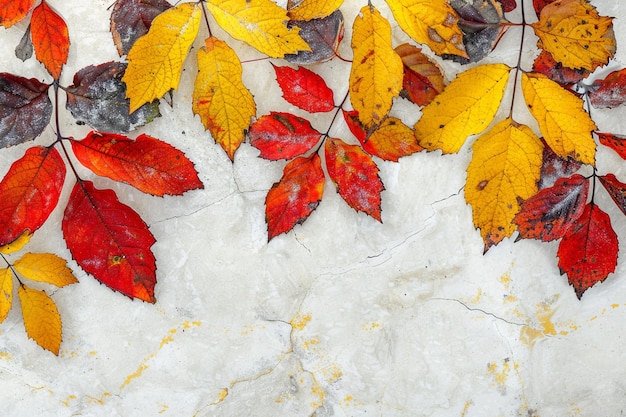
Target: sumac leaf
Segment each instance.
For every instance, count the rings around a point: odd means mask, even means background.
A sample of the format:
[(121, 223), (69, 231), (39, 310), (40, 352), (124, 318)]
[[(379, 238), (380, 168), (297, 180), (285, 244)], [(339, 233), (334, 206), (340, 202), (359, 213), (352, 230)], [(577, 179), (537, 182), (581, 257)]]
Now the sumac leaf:
[(530, 238), (545, 241), (552, 241), (563, 237), (578, 221), (583, 212), (587, 200), (589, 188), (589, 180), (577, 174), (569, 178), (561, 178), (551, 187), (542, 190), (522, 203), (520, 211), (515, 217), (513, 221), (518, 226), (519, 238), (529, 239)]
[(598, 177), (600, 181), (620, 210), (626, 215), (626, 185), (618, 180), (617, 179), (614, 174), (609, 174)]
[(137, 39), (147, 33), (154, 18), (164, 11), (172, 7), (166, 0), (117, 0), (110, 17), (110, 29), (115, 45), (120, 56), (128, 54), (131, 48)]
[(48, 125), (53, 111), (53, 107), (48, 94), (49, 84), (45, 84), (35, 79), (28, 79), (7, 73), (0, 73), (0, 147), (6, 147), (16, 145), (33, 139), (43, 132)]
[(280, 234), (288, 232), (297, 224), (302, 224), (318, 206), (322, 198), (324, 186), (324, 174), (321, 164), (321, 158), (315, 153), (308, 157), (299, 157), (291, 161), (285, 166), (281, 180), (273, 185), (266, 197), (266, 220), (268, 228), (268, 241)]
[(297, 70), (287, 66), (274, 66), (277, 81), (283, 93), (283, 98), (291, 104), (309, 112), (327, 112), (335, 109), (333, 92), (327, 85), (321, 76), (303, 67), (301, 67)]
[(337, 48), (343, 37), (344, 29), (344, 22), (343, 15), (340, 10), (337, 10), (327, 17), (305, 21), (288, 21), (288, 28), (296, 27), (300, 28), (299, 36), (310, 46), (311, 51), (300, 51), (295, 54), (288, 54), (284, 56), (285, 60), (291, 63), (299, 65), (304, 65), (323, 62), (332, 58), (336, 55)]
[(96, 174), (129, 184), (143, 192), (157, 196), (170, 195), (181, 195), (186, 191), (203, 187), (192, 162), (180, 151), (167, 143), (143, 134), (134, 140), (120, 135), (106, 133), (90, 132), (85, 138), (79, 141), (72, 141), (72, 148), (77, 159)]
[(558, 265), (562, 274), (567, 274), (569, 283), (573, 286), (577, 296), (580, 300), (586, 290), (597, 283), (605, 280), (609, 273), (614, 272), (617, 261), (618, 249), (618, 238), (611, 225), (609, 216), (594, 204), (590, 203), (586, 205), (580, 218), (562, 239), (559, 245), (557, 255), (559, 259)]
[(55, 148), (38, 147), (29, 148), (23, 156), (12, 164), (8, 172), (0, 183), (0, 246), (13, 242), (26, 230), (33, 232), (42, 226), (58, 203), (66, 174), (65, 163)]
[(155, 118), (160, 116), (158, 99), (145, 104), (130, 114), (130, 102), (126, 97), (126, 85), (121, 80), (128, 64), (117, 62), (109, 62), (96, 66), (89, 66), (80, 70), (74, 75), (73, 84), (66, 89), (67, 97), (66, 107), (78, 122), (87, 124), (99, 131), (124, 133), (150, 122)]
[(68, 29), (66, 24), (62, 17), (57, 14), (44, 0), (33, 11), (31, 18), (31, 33), (33, 45), (36, 57), (46, 68), (55, 80), (59, 80), (63, 66), (67, 61), (70, 43)]
[(626, 69), (622, 69), (617, 71), (613, 71), (602, 80), (598, 80), (593, 83), (592, 89), (589, 93), (589, 98), (592, 105), (597, 108), (614, 108), (624, 104), (626, 101)]
[(155, 303), (154, 290), (156, 282), (156, 269), (155, 258), (150, 248), (155, 243), (155, 239), (142, 219), (133, 209), (121, 203), (113, 191), (96, 189), (90, 181), (80, 181), (75, 184), (66, 207), (62, 223), (63, 236), (73, 257), (81, 268), (108, 287), (131, 298), (137, 298), (150, 303)]
[(328, 138), (325, 143), (325, 155), (327, 171), (337, 190), (340, 195), (348, 205), (358, 211), (364, 212), (381, 222), (381, 193), (384, 187), (378, 175), (379, 170), (372, 158), (362, 150), (360, 146), (347, 144), (340, 139)]
[(303, 154), (310, 150), (320, 139), (321, 133), (314, 129), (308, 120), (292, 114), (280, 112), (271, 112), (270, 115), (263, 116), (254, 122), (250, 127), (248, 134), (251, 145), (261, 151), (260, 157), (271, 160), (290, 159)]

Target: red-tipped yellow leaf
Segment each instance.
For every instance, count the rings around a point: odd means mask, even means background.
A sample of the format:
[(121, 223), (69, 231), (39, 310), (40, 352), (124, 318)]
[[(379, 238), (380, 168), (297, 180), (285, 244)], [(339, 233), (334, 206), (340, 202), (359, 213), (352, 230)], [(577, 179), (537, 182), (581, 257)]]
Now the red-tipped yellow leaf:
[(290, 162), (285, 166), (281, 180), (273, 185), (266, 197), (266, 220), (268, 227), (268, 241), (280, 234), (288, 232), (297, 224), (303, 223), (317, 207), (322, 198), (324, 186), (324, 174), (321, 164), (321, 158), (315, 153), (308, 157), (299, 157)]
[(0, 183), (0, 245), (13, 242), (27, 229), (32, 233), (42, 225), (56, 206), (63, 186), (66, 170), (64, 161), (55, 148), (33, 147), (27, 150), (24, 156), (13, 163), (8, 172)]
[(53, 254), (45, 253), (26, 253), (17, 261), (13, 265), (15, 270), (24, 277), (34, 281), (44, 282), (50, 284), (61, 287), (78, 282), (72, 273), (71, 269), (67, 267), (65, 259)]
[(68, 29), (66, 24), (62, 17), (57, 14), (44, 0), (42, 3), (34, 9), (31, 18), (31, 32), (32, 42), (36, 57), (46, 68), (55, 80), (59, 80), (63, 66), (67, 61), (70, 43)]
[(54, 302), (45, 292), (33, 289), (21, 284), (18, 288), (18, 295), (21, 304), (24, 323), (27, 335), (43, 348), (57, 355), (58, 355), (62, 338), (62, 322), (58, 311)]
[(260, 157), (271, 160), (290, 159), (303, 154), (310, 150), (320, 139), (321, 133), (314, 129), (308, 120), (292, 114), (279, 112), (271, 112), (270, 115), (263, 116), (254, 122), (250, 127), (248, 135), (250, 140), (250, 144), (261, 151)]
[(309, 112), (327, 112), (335, 109), (333, 92), (327, 85), (321, 76), (303, 67), (301, 67), (297, 70), (287, 66), (274, 66), (277, 81), (283, 93), (283, 98), (291, 104)]
[(156, 281), (156, 271), (155, 258), (150, 249), (155, 241), (146, 224), (134, 210), (118, 201), (117, 197), (112, 190), (97, 190), (90, 181), (76, 182), (69, 199), (62, 223), (63, 236), (73, 257), (82, 268), (108, 287), (131, 298), (137, 298), (151, 303), (155, 303), (154, 288)]
[(162, 141), (143, 134), (134, 140), (121, 135), (92, 132), (80, 141), (72, 141), (72, 148), (77, 159), (85, 166), (98, 175), (105, 176), (114, 180), (127, 183), (146, 193), (158, 196), (169, 195), (180, 195), (189, 190), (203, 188), (193, 164), (181, 151)]

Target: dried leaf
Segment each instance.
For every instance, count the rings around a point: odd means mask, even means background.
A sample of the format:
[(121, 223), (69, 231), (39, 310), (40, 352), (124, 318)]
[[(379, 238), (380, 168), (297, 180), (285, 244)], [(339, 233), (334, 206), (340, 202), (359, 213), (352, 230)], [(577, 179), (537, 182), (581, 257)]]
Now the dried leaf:
[(18, 288), (18, 294), (22, 308), (22, 314), (27, 335), (43, 348), (53, 353), (58, 356), (62, 337), (62, 323), (59, 313), (53, 300), (43, 291), (35, 290), (21, 284)]
[(392, 47), (391, 29), (389, 23), (379, 12), (376, 8), (369, 6), (364, 6), (355, 20), (353, 26), (352, 47), (354, 55), (350, 75), (349, 85), (350, 99), (354, 109), (358, 111), (360, 120), (365, 126), (370, 127), (381, 122), (388, 113), (391, 107), (393, 98), (398, 96), (402, 86), (403, 65), (401, 60)]
[(137, 298), (150, 303), (155, 303), (154, 290), (156, 282), (156, 270), (155, 259), (150, 247), (155, 243), (155, 239), (142, 219), (135, 211), (120, 202), (112, 190), (97, 190), (90, 181), (80, 181), (75, 184), (66, 207), (62, 224), (63, 236), (73, 257), (81, 268), (108, 287), (131, 298)]
[[(341, 6), (344, 0), (302, 0), (293, 4), (288, 4), (288, 15), (293, 20), (300, 20), (304, 21), (322, 18), (329, 16)], [(294, 3), (291, 0), (290, 3)]]
[(199, 115), (205, 128), (209, 130), (214, 139), (224, 150), (232, 161), (237, 148), (245, 141), (245, 134), (250, 125), (252, 119), (256, 114), (256, 105), (252, 95), (243, 84), (241, 63), (235, 52), (224, 42), (211, 36), (205, 42), (205, 46), (199, 50), (197, 55), (199, 70), (194, 86), (192, 109), (195, 114)]
[(27, 15), (35, 5), (38, 0), (0, 0), (0, 26), (8, 28), (25, 18)]
[(287, 66), (273, 66), (276, 74), (277, 81), (282, 91), (284, 99), (295, 106), (312, 113), (321, 112), (327, 112), (335, 109), (333, 92), (327, 85), (321, 76), (303, 67), (298, 68), (297, 70)]
[(626, 136), (609, 133), (601, 132), (596, 132), (598, 136), (600, 143), (614, 150), (622, 159), (626, 159)]
[(172, 88), (177, 90), (184, 61), (192, 44), (196, 37), (200, 26), (202, 12), (200, 3), (183, 3), (162, 13), (155, 18), (147, 34), (137, 40), (129, 52), (127, 58), (129, 63), (122, 80), (127, 85), (127, 96), (130, 100), (130, 112), (133, 112), (143, 105), (161, 97)]
[(563, 66), (560, 62), (556, 62), (550, 53), (542, 50), (535, 60), (533, 66), (533, 71), (544, 74), (545, 75), (552, 80), (562, 85), (567, 86), (578, 83), (579, 82), (590, 74), (586, 69), (574, 69)]
[(418, 144), (413, 130), (404, 124), (400, 119), (392, 117), (388, 117), (370, 135), (362, 139), (358, 138), (364, 150), (370, 154), (385, 160), (397, 162), (400, 157), (407, 156), (424, 149)]
[(403, 89), (400, 95), (408, 99), (419, 106), (424, 106), (430, 103), (438, 94), (442, 92), (445, 86), (441, 68), (422, 53), (420, 48), (405, 43), (396, 47), (395, 50), (402, 60), (404, 67)]
[(150, 27), (152, 22), (158, 15), (172, 7), (166, 0), (116, 0), (110, 19), (110, 30), (116, 47), (120, 56), (128, 54), (137, 39), (146, 34)]
[(602, 80), (597, 80), (593, 83), (591, 91), (589, 93), (589, 98), (592, 105), (597, 108), (614, 108), (626, 103), (626, 69), (620, 69), (622, 70), (613, 71)]
[(64, 20), (43, 0), (40, 5), (33, 9), (30, 26), (33, 45), (36, 57), (46, 68), (55, 80), (59, 80), (63, 66), (67, 61), (70, 43), (68, 29)]
[(538, 187), (540, 190), (554, 185), (559, 178), (569, 177), (580, 169), (582, 165), (582, 162), (569, 158), (564, 158), (556, 154), (542, 138), (542, 143), (544, 144), (543, 161), (541, 171), (541, 175)]
[(510, 68), (503, 64), (486, 64), (466, 71), (458, 75), (444, 90), (437, 98), (422, 110), (422, 116), (415, 126), (415, 134), (420, 145), (429, 150), (441, 149), (445, 153), (455, 153), (460, 150), (468, 136), (482, 132), (493, 120), (502, 100), (509, 76)]
[(24, 277), (34, 281), (42, 282), (54, 285), (58, 287), (62, 287), (79, 282), (72, 273), (72, 270), (66, 266), (66, 261), (58, 256), (53, 254), (45, 253), (41, 253), (35, 254), (31, 253), (27, 253), (13, 264), (14, 269)]
[(250, 127), (248, 135), (250, 140), (250, 144), (261, 151), (260, 157), (271, 160), (290, 159), (303, 154), (310, 150), (321, 139), (321, 133), (314, 129), (308, 120), (288, 113), (278, 112), (271, 112), (270, 115), (263, 116), (253, 123)]
[(626, 185), (618, 180), (617, 179), (614, 174), (609, 174), (598, 177), (603, 186), (607, 191), (610, 196), (621, 211), (626, 215)]
[(299, 35), (310, 47), (311, 51), (300, 51), (295, 54), (287, 54), (283, 57), (288, 62), (299, 65), (304, 65), (318, 63), (326, 61), (334, 57), (339, 44), (343, 38), (344, 30), (344, 20), (343, 15), (340, 10), (337, 10), (330, 15), (324, 18), (303, 21), (301, 20), (288, 22), (288, 28), (296, 27), (300, 29)]
[(20, 41), (15, 49), (15, 54), (18, 59), (25, 61), (31, 58), (34, 52), (34, 48), (32, 42), (30, 28), (30, 24), (26, 30)]
[(450, 4), (459, 15), (458, 27), (463, 31), (463, 43), (467, 54), (470, 58), (458, 57), (458, 60), (463, 63), (472, 62), (478, 62), (489, 54), (493, 49), (504, 32), (505, 28), (503, 24), (507, 22), (503, 15), (503, 11), (501, 5), (494, 0), (472, 0), (470, 3), (465, 0), (450, 0)]
[(0, 324), (4, 321), (12, 307), (13, 293), (13, 274), (10, 268), (4, 268), (0, 270)]

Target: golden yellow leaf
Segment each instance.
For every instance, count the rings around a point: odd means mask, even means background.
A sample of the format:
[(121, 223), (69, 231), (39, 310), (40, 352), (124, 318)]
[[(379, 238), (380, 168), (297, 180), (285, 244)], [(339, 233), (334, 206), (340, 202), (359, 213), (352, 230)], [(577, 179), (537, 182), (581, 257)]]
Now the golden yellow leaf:
[(0, 269), (0, 323), (2, 323), (7, 316), (12, 306), (13, 280), (13, 276), (12, 272), (9, 268)]
[(289, 20), (286, 10), (280, 7), (271, 0), (207, 0), (206, 5), (218, 24), (234, 38), (245, 42), (268, 56), (275, 58), (281, 58), (286, 54), (292, 54), (302, 50), (307, 51), (311, 50), (309, 46), (298, 34), (300, 29), (296, 27), (289, 29), (286, 24)]
[(415, 134), (421, 146), (429, 150), (441, 149), (445, 153), (454, 153), (460, 150), (468, 136), (482, 132), (493, 120), (502, 100), (511, 68), (503, 64), (488, 64), (476, 67), (460, 74), (429, 104), (423, 108), (421, 117), (415, 125)]
[(595, 8), (585, 0), (560, 0), (547, 5), (542, 9), (539, 21), (531, 25), (539, 38), (538, 47), (547, 51), (553, 56), (556, 61), (569, 68), (582, 68), (592, 71), (598, 66), (608, 63), (609, 58), (613, 57), (616, 50), (616, 43), (612, 25), (612, 18), (599, 15)]
[(205, 127), (226, 152), (231, 160), (233, 160), (235, 152), (245, 139), (245, 133), (256, 113), (256, 106), (252, 95), (245, 87), (242, 80), (242, 66), (235, 52), (225, 42), (212, 37), (206, 39), (204, 47), (199, 50), (197, 55), (199, 72), (195, 81), (192, 103), (193, 112), (199, 115)]
[(31, 253), (27, 253), (17, 261), (13, 265), (16, 271), (30, 280), (48, 283), (60, 287), (79, 282), (73, 275), (71, 269), (66, 266), (66, 261), (54, 254), (42, 253), (35, 254)]
[(62, 338), (62, 325), (60, 316), (54, 302), (45, 292), (32, 289), (21, 284), (18, 288), (18, 295), (21, 303), (24, 322), (27, 335), (43, 348), (50, 351), (56, 355), (58, 355)]
[(323, 18), (329, 16), (341, 6), (344, 0), (303, 0), (289, 7), (288, 13), (290, 18), (293, 20), (304, 20), (306, 21), (314, 19)]
[(477, 139), (473, 146), (473, 157), (468, 167), (465, 191), (465, 199), (472, 208), (474, 226), (479, 229), (485, 244), (485, 252), (493, 245), (497, 244), (505, 238), (510, 236), (516, 229), (513, 219), (520, 209), (519, 200), (527, 199), (537, 192), (537, 183), (541, 171), (543, 146), (540, 140), (529, 127), (517, 123), (510, 119), (505, 119), (497, 124), (488, 132)]
[(392, 47), (391, 30), (389, 23), (385, 18), (381, 16), (377, 9), (371, 6), (364, 6), (354, 21), (352, 39), (353, 59), (349, 82), (350, 99), (354, 109), (358, 111), (360, 120), (365, 127), (370, 127), (381, 122), (388, 113), (392, 105), (393, 98), (398, 96), (402, 87), (403, 71), (402, 61)]
[(130, 100), (130, 112), (133, 112), (144, 104), (160, 98), (171, 89), (177, 89), (180, 79), (183, 64), (190, 48), (198, 33), (202, 12), (200, 3), (182, 3), (175, 7), (167, 10), (156, 17), (153, 21), (148, 33), (136, 41), (128, 54), (128, 66), (122, 79), (126, 83), (127, 91), (127, 96)]
[(570, 157), (587, 164), (594, 164), (596, 145), (591, 133), (598, 128), (589, 115), (583, 108), (583, 101), (572, 93), (564, 89), (560, 85), (541, 74), (534, 73), (524, 74), (522, 76), (522, 90), (529, 110), (538, 122), (543, 137), (553, 151), (564, 158)]
[(417, 142), (413, 130), (404, 124), (400, 119), (393, 117), (388, 117), (366, 138), (361, 141), (363, 149), (372, 155), (379, 157), (384, 160), (398, 161), (399, 158), (405, 156), (424, 150)]
[(458, 16), (456, 12), (450, 5), (447, 0), (386, 0), (399, 26), (413, 39), (419, 43), (428, 45), (437, 55), (450, 54), (469, 58), (463, 44), (463, 34), (458, 25)]
[(16, 252), (20, 250), (31, 240), (32, 234), (29, 230), (25, 230), (17, 239), (12, 242), (2, 246), (0, 246), (0, 253), (7, 255)]

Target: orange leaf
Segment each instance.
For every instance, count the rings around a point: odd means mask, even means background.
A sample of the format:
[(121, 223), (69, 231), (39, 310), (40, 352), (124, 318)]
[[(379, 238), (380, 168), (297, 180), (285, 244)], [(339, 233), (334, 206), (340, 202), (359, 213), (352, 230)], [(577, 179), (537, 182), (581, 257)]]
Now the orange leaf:
[(406, 156), (424, 150), (418, 143), (413, 130), (407, 126), (399, 119), (393, 117), (389, 117), (384, 120), (382, 124), (366, 138), (358, 138), (364, 150), (370, 154), (381, 158), (382, 159), (397, 162), (400, 157)]
[(143, 134), (133, 140), (121, 135), (95, 132), (91, 131), (83, 140), (71, 142), (74, 154), (81, 163), (98, 175), (105, 176), (114, 180), (127, 183), (146, 193), (158, 196), (169, 195), (180, 195), (189, 190), (203, 188), (192, 163), (182, 152), (168, 144), (159, 140)]
[(62, 338), (62, 322), (58, 311), (54, 302), (45, 292), (32, 289), (24, 285), (18, 286), (18, 294), (22, 308), (22, 312), (25, 328), (28, 336), (44, 349), (48, 350), (58, 356), (59, 351)]
[(379, 169), (369, 155), (364, 152), (360, 146), (347, 144), (340, 139), (328, 138), (325, 143), (325, 156), (327, 170), (340, 195), (348, 205), (358, 211), (364, 212), (381, 222), (381, 198), (380, 193), (385, 189), (378, 175)]
[(13, 163), (8, 172), (0, 184), (0, 246), (10, 243), (17, 239), (27, 228), (32, 233), (42, 225), (56, 206), (62, 189), (65, 177), (65, 163), (55, 148), (33, 147), (28, 149), (23, 157)]
[(8, 28), (25, 18), (26, 16), (34, 6), (37, 0), (0, 0), (0, 26)]
[(321, 164), (321, 158), (315, 153), (308, 157), (299, 157), (290, 162), (285, 166), (281, 180), (273, 185), (266, 197), (266, 220), (268, 227), (268, 241), (280, 234), (288, 232), (297, 224), (303, 223), (317, 207), (322, 198), (324, 186), (324, 174)]
[(269, 160), (290, 159), (308, 152), (319, 140), (322, 134), (311, 126), (309, 121), (303, 118), (288, 113), (278, 112), (271, 112), (271, 114), (262, 117), (253, 123), (250, 127), (249, 136), (250, 144), (261, 151), (261, 157)]
[(67, 61), (70, 43), (68, 29), (64, 20), (43, 0), (42, 3), (33, 10), (31, 21), (31, 31), (32, 41), (35, 53), (38, 60), (43, 63), (46, 68), (55, 80), (59, 80), (63, 66)]
[(428, 104), (433, 100), (435, 96), (442, 92), (445, 86), (441, 68), (422, 53), (420, 48), (405, 43), (396, 47), (395, 50), (402, 60), (404, 67), (403, 89), (401, 96), (407, 98), (419, 106), (424, 106)]
[(63, 236), (72, 255), (81, 268), (112, 289), (132, 298), (137, 298), (151, 303), (155, 303), (154, 288), (156, 281), (156, 272), (155, 258), (150, 249), (155, 241), (146, 224), (136, 212), (119, 201), (112, 190), (97, 190), (90, 181), (82, 181), (75, 184), (65, 211), (62, 224)]

